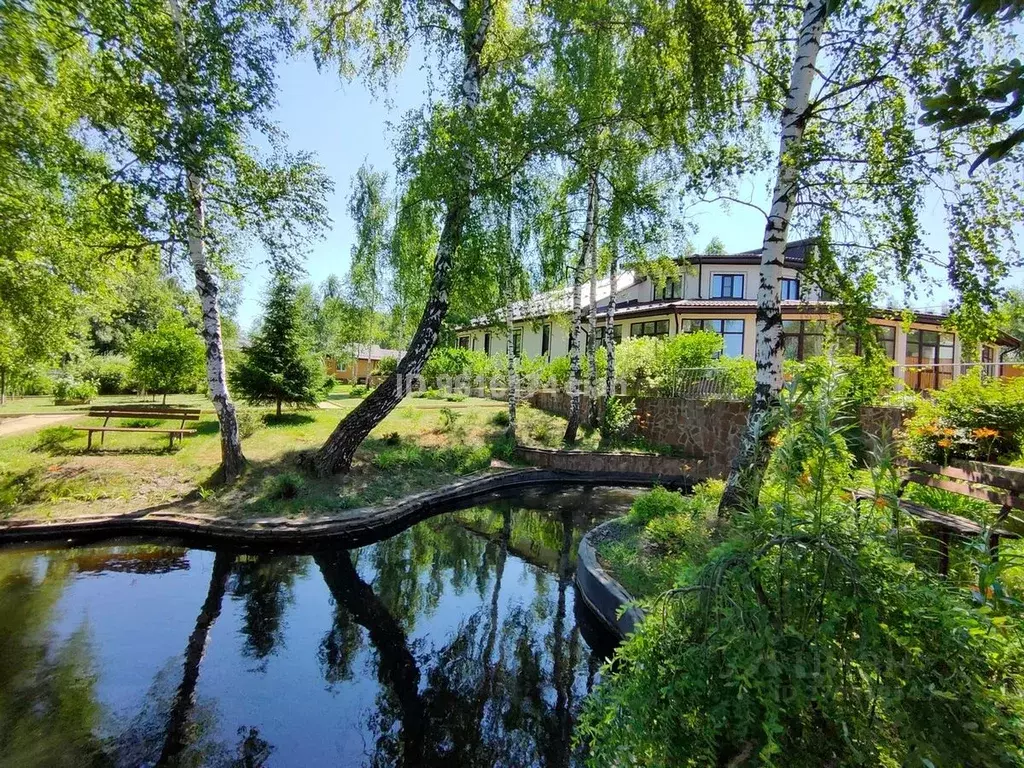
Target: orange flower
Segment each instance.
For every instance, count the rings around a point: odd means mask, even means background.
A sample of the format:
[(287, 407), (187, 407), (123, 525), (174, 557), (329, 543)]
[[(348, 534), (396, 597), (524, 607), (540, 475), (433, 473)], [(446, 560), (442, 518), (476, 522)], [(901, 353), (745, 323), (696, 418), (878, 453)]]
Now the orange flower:
[(972, 433), (975, 438), (980, 439), (994, 438), (999, 436), (999, 431), (994, 429), (984, 427), (975, 429)]
[(945, 439), (939, 440), (937, 444), (943, 448), (950, 448), (953, 444), (953, 440), (946, 438)]
[(944, 436), (950, 437), (955, 436), (956, 432), (954, 428), (947, 427), (940, 430), (941, 434), (946, 435)]

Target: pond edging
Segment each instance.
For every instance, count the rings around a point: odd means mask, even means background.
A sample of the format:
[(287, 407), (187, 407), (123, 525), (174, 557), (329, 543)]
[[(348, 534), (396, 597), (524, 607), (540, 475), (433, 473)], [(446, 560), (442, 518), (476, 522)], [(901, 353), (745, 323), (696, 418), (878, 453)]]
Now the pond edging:
[(360, 546), (394, 534), (411, 525), (458, 504), (486, 494), (527, 487), (553, 484), (586, 485), (647, 486), (656, 482), (651, 477), (629, 473), (597, 473), (556, 471), (531, 467), (472, 475), (441, 487), (416, 493), (389, 504), (348, 509), (335, 514), (315, 517), (230, 518), (189, 511), (188, 504), (167, 505), (134, 513), (83, 516), (61, 520), (33, 519), (0, 521), (0, 544), (75, 539), (101, 539), (122, 536), (159, 536), (248, 546), (305, 547), (325, 542), (347, 546)]
[(610, 528), (622, 525), (625, 518), (616, 518), (599, 525), (584, 535), (579, 544), (576, 574), (576, 582), (583, 600), (604, 626), (621, 641), (634, 632), (645, 617), (644, 611), (635, 605), (636, 599), (600, 565), (593, 542)]

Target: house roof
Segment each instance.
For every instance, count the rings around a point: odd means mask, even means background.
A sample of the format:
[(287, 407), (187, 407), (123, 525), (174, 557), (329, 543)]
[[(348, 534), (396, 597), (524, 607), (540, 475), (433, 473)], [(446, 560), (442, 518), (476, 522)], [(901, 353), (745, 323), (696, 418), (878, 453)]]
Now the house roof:
[(400, 359), (405, 356), (406, 351), (383, 348), (377, 345), (369, 345), (351, 344), (346, 347), (346, 353), (354, 358), (364, 359), (379, 360), (385, 358), (393, 358)]
[[(760, 264), (762, 249), (757, 249), (731, 254), (696, 254), (683, 260), (693, 263), (708, 264)], [(788, 242), (784, 252), (786, 266), (800, 267), (805, 265), (817, 242), (817, 238), (807, 238)]]

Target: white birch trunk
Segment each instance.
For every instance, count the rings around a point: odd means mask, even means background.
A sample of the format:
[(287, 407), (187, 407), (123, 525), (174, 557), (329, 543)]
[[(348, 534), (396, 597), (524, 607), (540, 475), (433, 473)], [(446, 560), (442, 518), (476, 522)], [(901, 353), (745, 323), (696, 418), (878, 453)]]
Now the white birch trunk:
[(587, 423), (592, 429), (597, 426), (598, 419), (596, 354), (597, 350), (596, 336), (597, 324), (597, 250), (596, 201), (595, 203), (595, 224), (590, 247), (588, 268), (590, 273), (590, 287), (588, 320), (587, 357), (589, 367), (587, 392), (588, 396), (588, 404)]
[(611, 398), (615, 393), (615, 349), (614, 326), (617, 295), (617, 276), (618, 258), (617, 243), (613, 243), (611, 249), (609, 271), (610, 284), (608, 304), (606, 309), (605, 326), (605, 345), (607, 360), (605, 383), (605, 398)]
[(587, 205), (586, 221), (579, 254), (574, 270), (573, 278), (572, 323), (569, 339), (569, 356), (570, 360), (568, 420), (563, 442), (570, 445), (576, 442), (580, 419), (581, 366), (580, 361), (580, 337), (582, 328), (581, 307), (581, 296), (584, 271), (596, 224), (596, 209), (597, 183), (596, 172), (591, 171), (588, 178)]
[(743, 441), (733, 464), (719, 511), (720, 517), (733, 510), (749, 509), (756, 505), (763, 476), (769, 457), (769, 444), (774, 428), (770, 418), (783, 384), (784, 341), (782, 331), (780, 279), (782, 275), (789, 228), (796, 201), (799, 172), (797, 159), (809, 115), (810, 96), (826, 18), (826, 0), (808, 0), (801, 23), (785, 105), (781, 116), (780, 149), (772, 204), (764, 232), (757, 297), (755, 363), (756, 367), (755, 388)]
[[(456, 172), (454, 188), (445, 202), (444, 221), (435, 258), (430, 290), (423, 314), (405, 355), (400, 362), (396, 372), (385, 379), (341, 421), (311, 461), (315, 472), (321, 476), (350, 469), (356, 450), (366, 437), (403, 399), (408, 382), (420, 373), (440, 334), (441, 326), (448, 309), (451, 270), (455, 254), (461, 242), (472, 201), (472, 182), (475, 171), (472, 151), (463, 153), (463, 162)], [(472, 32), (463, 36), (464, 62), (460, 90), (461, 110), (464, 120), (474, 124), (481, 97), (483, 74), (481, 55), (494, 17), (495, 3), (485, 1)], [(471, 7), (463, 6), (463, 18), (471, 14)]]
[(518, 368), (514, 353), (513, 317), (511, 294), (505, 308), (507, 375), (508, 381), (507, 390), (509, 422), (505, 433), (514, 440), (516, 436), (517, 422), (518, 376)]
[[(228, 390), (219, 305), (219, 288), (216, 278), (211, 271), (205, 247), (205, 207), (202, 177), (186, 167), (186, 187), (190, 208), (187, 225), (187, 244), (201, 306), (203, 324), (202, 331), (206, 355), (207, 382), (220, 426), (222, 469), (225, 481), (232, 481), (240, 475), (245, 464), (239, 433), (235, 408)], [(180, 55), (184, 61), (188, 55), (182, 20), (181, 8), (177, 0), (168, 0)]]

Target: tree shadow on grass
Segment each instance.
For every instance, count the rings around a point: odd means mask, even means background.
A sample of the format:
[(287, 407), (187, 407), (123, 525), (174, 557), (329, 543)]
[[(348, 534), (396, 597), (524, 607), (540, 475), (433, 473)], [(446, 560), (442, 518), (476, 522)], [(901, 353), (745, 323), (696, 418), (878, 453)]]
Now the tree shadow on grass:
[(265, 425), (269, 427), (284, 426), (297, 426), (311, 423), (315, 421), (315, 416), (307, 412), (294, 412), (290, 413), (283, 413), (279, 416), (271, 413), (265, 414), (262, 418)]
[(208, 421), (202, 421), (190, 428), (196, 429), (196, 436), (205, 436), (214, 435), (219, 433), (219, 422), (216, 420), (212, 420)]

